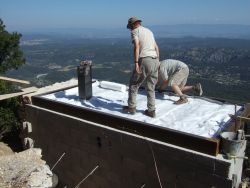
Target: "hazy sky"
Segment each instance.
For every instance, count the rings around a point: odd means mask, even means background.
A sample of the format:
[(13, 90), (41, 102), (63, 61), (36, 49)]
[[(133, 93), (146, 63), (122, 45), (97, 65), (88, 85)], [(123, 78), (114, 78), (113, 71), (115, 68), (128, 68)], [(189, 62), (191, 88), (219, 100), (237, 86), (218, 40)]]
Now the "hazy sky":
[(98, 28), (105, 27), (126, 27), (128, 18), (132, 16), (136, 16), (142, 19), (144, 25), (184, 24), (241, 24), (250, 25), (250, 0), (154, 0), (156, 1), (150, 0), (0, 0), (0, 17), (8, 28), (12, 30), (40, 28), (68, 28), (77, 27), (81, 28), (86, 27), (94, 27)]

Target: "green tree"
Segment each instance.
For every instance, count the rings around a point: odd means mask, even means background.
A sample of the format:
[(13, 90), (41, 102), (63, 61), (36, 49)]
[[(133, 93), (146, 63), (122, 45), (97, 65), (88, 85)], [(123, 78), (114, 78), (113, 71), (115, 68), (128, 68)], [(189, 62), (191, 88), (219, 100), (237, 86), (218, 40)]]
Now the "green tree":
[(11, 69), (16, 69), (20, 66), (25, 63), (25, 58), (24, 60), (22, 52), (20, 49), (19, 43), (21, 36), (22, 35), (16, 32), (10, 33), (9, 32), (5, 30), (5, 25), (4, 25), (2, 20), (0, 18), (0, 74), (2, 74)]
[[(10, 33), (6, 31), (5, 26), (3, 23), (2, 19), (0, 19), (0, 75), (4, 75), (7, 71), (12, 69), (16, 69), (26, 62), (25, 61), (24, 57), (23, 59), (23, 54), (21, 50), (19, 45), (21, 36), (22, 35), (16, 32)], [(18, 103), (17, 99), (13, 98), (15, 99), (9, 99), (4, 101), (0, 101), (0, 139), (2, 138), (3, 134), (17, 128), (18, 126), (17, 109), (19, 104)], [(14, 87), (9, 83), (0, 80), (0, 94), (9, 93), (13, 91)]]

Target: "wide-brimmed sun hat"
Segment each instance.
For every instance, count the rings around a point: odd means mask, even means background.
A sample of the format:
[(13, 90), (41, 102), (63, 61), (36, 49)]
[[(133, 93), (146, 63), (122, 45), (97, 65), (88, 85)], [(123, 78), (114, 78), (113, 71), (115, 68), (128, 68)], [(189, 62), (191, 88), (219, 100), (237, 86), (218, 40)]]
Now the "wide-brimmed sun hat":
[(129, 18), (127, 26), (128, 29), (131, 29), (132, 25), (136, 22), (143, 22), (141, 20), (136, 17), (133, 17)]

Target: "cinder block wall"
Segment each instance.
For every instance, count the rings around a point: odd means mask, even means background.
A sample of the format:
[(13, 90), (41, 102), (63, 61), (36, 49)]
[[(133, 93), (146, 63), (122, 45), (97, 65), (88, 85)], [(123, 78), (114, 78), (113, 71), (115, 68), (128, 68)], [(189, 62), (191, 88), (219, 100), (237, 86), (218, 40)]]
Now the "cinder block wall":
[(32, 132), (30, 136), (35, 141), (34, 146), (42, 149), (43, 157), (51, 167), (52, 167), (62, 154), (67, 153), (54, 169), (59, 178), (59, 187), (65, 187), (69, 188), (74, 187), (99, 164), (99, 168), (81, 184), (80, 188), (155, 188), (160, 187), (157, 175), (152, 151), (153, 151), (162, 185), (165, 188), (197, 187), (201, 188), (206, 187), (217, 187), (221, 188), (228, 187), (232, 187), (232, 182), (228, 177), (230, 166), (232, 164), (224, 160), (220, 160), (214, 157), (201, 154), (153, 140), (147, 141), (143, 137), (112, 129), (97, 124), (58, 113), (37, 107), (32, 105), (27, 105), (27, 121), (31, 122), (32, 126)]

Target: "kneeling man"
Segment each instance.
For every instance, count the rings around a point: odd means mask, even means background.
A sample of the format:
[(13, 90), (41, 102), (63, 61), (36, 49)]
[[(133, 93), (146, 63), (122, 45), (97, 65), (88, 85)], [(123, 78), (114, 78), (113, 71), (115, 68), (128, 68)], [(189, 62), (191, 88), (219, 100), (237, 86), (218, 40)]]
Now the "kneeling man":
[(172, 90), (181, 98), (177, 101), (173, 103), (176, 104), (182, 104), (188, 102), (187, 95), (186, 97), (183, 93), (190, 91), (194, 91), (198, 96), (201, 96), (203, 92), (202, 89), (200, 82), (192, 86), (186, 86), (187, 79), (189, 74), (189, 70), (188, 66), (184, 63), (178, 60), (171, 59), (167, 59), (160, 62), (159, 74), (158, 79), (157, 87), (160, 91), (165, 90), (167, 86), (171, 86)]

